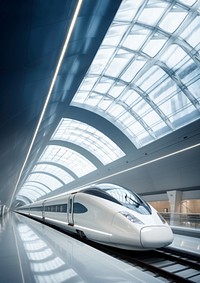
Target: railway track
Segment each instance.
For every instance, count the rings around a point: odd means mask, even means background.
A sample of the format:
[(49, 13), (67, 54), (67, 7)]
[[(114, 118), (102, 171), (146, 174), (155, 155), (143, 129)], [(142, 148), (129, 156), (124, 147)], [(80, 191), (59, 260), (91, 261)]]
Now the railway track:
[(126, 251), (96, 244), (96, 243), (90, 245), (96, 248), (127, 263), (136, 267), (137, 266), (143, 271), (149, 273), (156, 278), (164, 282), (200, 282), (200, 267), (199, 258), (191, 255), (184, 254), (178, 251), (176, 251), (165, 249), (146, 251)]

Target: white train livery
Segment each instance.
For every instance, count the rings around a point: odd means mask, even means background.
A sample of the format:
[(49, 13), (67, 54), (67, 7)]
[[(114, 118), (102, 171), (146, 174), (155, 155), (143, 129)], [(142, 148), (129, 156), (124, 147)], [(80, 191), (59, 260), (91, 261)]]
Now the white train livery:
[(149, 204), (135, 193), (129, 190), (114, 184), (99, 184), (86, 187), (80, 190), (71, 192), (23, 206), (18, 208), (17, 212), (39, 219), (44, 222), (49, 223), (62, 228), (71, 233), (76, 233), (81, 237), (85, 237), (88, 239), (102, 244), (130, 250), (145, 250), (159, 248), (169, 245), (173, 240), (173, 235), (172, 230), (160, 214)]

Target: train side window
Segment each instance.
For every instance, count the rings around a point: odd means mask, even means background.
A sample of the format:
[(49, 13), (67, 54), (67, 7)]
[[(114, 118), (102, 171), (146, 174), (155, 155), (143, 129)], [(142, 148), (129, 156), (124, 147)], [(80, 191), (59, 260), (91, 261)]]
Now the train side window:
[(121, 205), (121, 203), (115, 198), (110, 195), (106, 192), (105, 192), (100, 189), (96, 188), (92, 188), (90, 189), (86, 189), (82, 191), (84, 193), (96, 196), (101, 198), (106, 199), (113, 202)]
[(67, 212), (67, 204), (63, 204), (62, 207), (63, 212)]
[(76, 202), (74, 204), (74, 213), (84, 213), (88, 211), (88, 210), (83, 204)]

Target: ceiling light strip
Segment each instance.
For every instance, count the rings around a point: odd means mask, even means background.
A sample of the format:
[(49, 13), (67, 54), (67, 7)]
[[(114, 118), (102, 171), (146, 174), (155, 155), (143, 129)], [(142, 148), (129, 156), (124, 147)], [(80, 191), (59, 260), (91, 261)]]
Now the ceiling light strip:
[(164, 159), (170, 157), (184, 152), (188, 150), (190, 150), (197, 147), (200, 147), (200, 143), (198, 143), (189, 147), (187, 147), (177, 151), (169, 153), (170, 154), (164, 155), (162, 156), (148, 161), (134, 166), (127, 169), (125, 169), (121, 171), (114, 173), (102, 178), (98, 179), (95, 181), (88, 183), (83, 186), (81, 186), (75, 189), (77, 190), (87, 186), (91, 185), (95, 183), (101, 182), (109, 178), (114, 177), (116, 176), (132, 170), (142, 167), (147, 165)]
[(28, 152), (22, 167), (15, 186), (10, 202), (9, 207), (11, 206), (14, 196), (18, 186), (20, 180), (24, 169), (28, 159), (34, 143), (41, 124), (43, 118), (49, 101), (51, 96), (52, 91), (55, 84), (58, 73), (68, 45), (70, 39), (72, 34), (73, 29), (75, 25), (81, 6), (83, 0), (78, 0), (78, 3), (74, 13), (74, 15), (71, 22), (64, 45), (55, 71), (50, 87), (44, 106), (37, 125), (31, 142)]

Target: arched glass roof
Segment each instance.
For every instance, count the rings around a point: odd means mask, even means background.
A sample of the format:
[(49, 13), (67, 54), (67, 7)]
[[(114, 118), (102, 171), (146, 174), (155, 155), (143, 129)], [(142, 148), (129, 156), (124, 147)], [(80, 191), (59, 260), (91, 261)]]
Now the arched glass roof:
[(27, 192), (31, 193), (32, 196), (33, 194), (35, 199), (36, 199), (44, 195), (44, 193), (41, 193), (41, 189), (40, 191), (31, 187), (26, 186), (24, 187), (20, 190), (21, 195), (22, 194), (23, 194)]
[(198, 1), (178, 1), (140, 0), (136, 1), (128, 0), (123, 1), (102, 43), (81, 85), (73, 99), (71, 105), (81, 107), (94, 112), (106, 118), (124, 132), (134, 144), (138, 148), (150, 143), (195, 120), (200, 118), (200, 94), (199, 90), (200, 84), (200, 58), (199, 54), (200, 44), (200, 10)]
[(57, 166), (49, 164), (38, 164), (33, 168), (32, 172), (44, 172), (57, 176), (62, 182), (66, 184), (73, 181), (74, 179), (73, 177), (64, 170), (62, 169)]
[(20, 197), (25, 197), (33, 202), (37, 200), (38, 196), (39, 197), (37, 193), (33, 193), (33, 192), (27, 189), (25, 190), (20, 190), (17, 196), (17, 198)]
[(105, 165), (114, 161), (125, 155), (123, 151), (109, 138), (101, 132), (95, 128), (83, 122), (67, 118), (62, 118), (57, 128), (52, 136), (51, 140), (61, 140), (73, 143), (78, 145), (84, 148), (89, 151), (93, 154)]
[(27, 182), (36, 181), (42, 184), (45, 184), (50, 190), (54, 190), (62, 186), (63, 184), (63, 183), (59, 181), (59, 180), (52, 176), (45, 173), (36, 173), (32, 172), (27, 179)]
[(39, 160), (39, 162), (52, 162), (56, 164), (59, 164), (63, 166), (67, 169), (70, 169), (73, 173), (79, 177), (81, 177), (95, 170), (96, 170), (96, 166), (93, 164), (86, 158), (82, 155), (75, 151), (69, 148), (61, 146), (55, 145), (48, 145), (41, 156)]
[(39, 189), (45, 192), (46, 193), (52, 192), (50, 191), (52, 190), (45, 185), (40, 183), (36, 180), (37, 181), (26, 181), (24, 185), (25, 185), (29, 186), (28, 185)]
[[(70, 105), (86, 109), (95, 113), (106, 119), (123, 132), (138, 149), (200, 118), (200, 57), (199, 53), (200, 47), (200, 1), (192, 0), (166, 1), (156, 0), (123, 0), (121, 5), (88, 71)], [(94, 155), (104, 166), (119, 159), (125, 155), (122, 149), (100, 130), (81, 121), (79, 116), (78, 120), (67, 118), (62, 118), (51, 138), (51, 144), (46, 147), (18, 194), (19, 198), (23, 196), (33, 201), (42, 196), (96, 170), (96, 166), (85, 156), (87, 151)], [(69, 148), (67, 142), (83, 148), (84, 156), (78, 152)]]

